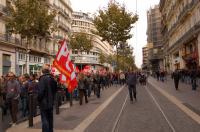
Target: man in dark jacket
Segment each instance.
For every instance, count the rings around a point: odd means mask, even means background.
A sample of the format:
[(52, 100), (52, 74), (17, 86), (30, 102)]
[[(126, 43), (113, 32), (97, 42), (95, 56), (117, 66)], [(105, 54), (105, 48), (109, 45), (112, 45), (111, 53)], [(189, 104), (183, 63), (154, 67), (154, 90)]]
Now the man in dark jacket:
[(42, 132), (53, 132), (53, 107), (55, 94), (57, 90), (57, 84), (56, 82), (50, 73), (49, 67), (47, 65), (45, 66), (44, 66), (42, 71), (43, 75), (40, 77), (38, 87), (38, 100), (40, 108), (41, 113), (42, 127)]
[(178, 91), (179, 82), (180, 78), (180, 74), (178, 70), (175, 70), (173, 74), (174, 83), (176, 91), (177, 89)]
[(130, 72), (127, 77), (127, 83), (129, 91), (130, 99), (131, 102), (133, 102), (133, 94), (135, 99), (137, 102), (136, 93), (136, 89), (137, 77), (136, 73), (132, 72)]

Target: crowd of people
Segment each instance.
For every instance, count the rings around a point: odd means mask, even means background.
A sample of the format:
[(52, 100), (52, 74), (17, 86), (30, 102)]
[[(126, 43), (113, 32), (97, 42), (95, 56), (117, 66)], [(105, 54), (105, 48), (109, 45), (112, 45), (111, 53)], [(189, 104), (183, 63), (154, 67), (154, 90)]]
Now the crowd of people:
[(0, 80), (0, 106), (3, 112), (3, 115), (7, 115), (9, 109), (12, 120), (12, 125), (15, 125), (17, 121), (17, 115), (19, 107), (18, 108), (19, 105), (17, 104), (20, 104), (21, 118), (25, 117), (28, 115), (29, 107), (28, 108), (29, 95), (32, 94), (33, 96), (33, 102), (35, 107), (33, 113), (34, 111), (34, 115), (36, 115), (36, 111), (38, 90), (38, 79), (37, 75), (31, 75), (25, 74), (18, 77), (17, 78), (13, 72), (10, 72), (6, 75), (1, 77)]
[[(133, 101), (133, 95), (136, 101), (136, 84), (139, 77), (139, 81), (142, 85), (146, 85), (146, 75), (139, 72), (138, 73), (134, 72), (116, 72), (112, 73), (108, 72), (102, 74), (98, 72), (94, 73), (77, 73), (77, 78), (78, 84), (72, 96), (68, 92), (66, 84), (60, 84), (59, 76), (53, 76), (50, 72), (49, 66), (46, 66), (46, 69), (44, 66), (41, 77), (36, 74), (26, 74), (19, 76), (15, 76), (14, 72), (10, 72), (6, 75), (0, 78), (0, 107), (3, 112), (3, 116), (10, 115), (12, 120), (12, 126), (15, 126), (18, 120), (18, 117), (22, 118), (26, 118), (30, 113), (30, 108), (34, 117), (35, 116), (40, 113), (41, 114), (42, 126), (43, 130), (53, 131), (53, 109), (55, 102), (60, 106), (63, 102), (64, 98), (69, 101), (71, 96), (72, 97), (79, 100), (79, 104), (82, 105), (83, 103), (83, 97), (86, 103), (88, 103), (89, 99), (92, 94), (96, 96), (98, 100), (101, 96), (101, 91), (110, 87), (113, 85), (124, 85), (125, 83), (128, 85), (130, 96), (130, 100)], [(32, 105), (29, 105), (31, 99)], [(40, 111), (37, 109), (40, 108)]]
[(196, 69), (176, 69), (175, 71), (170, 74), (169, 74), (165, 71), (158, 71), (154, 72), (153, 76), (159, 81), (162, 81), (163, 82), (167, 80), (168, 75), (171, 75), (171, 77), (174, 81), (174, 85), (176, 90), (178, 90), (180, 80), (183, 83), (191, 85), (192, 90), (196, 90), (198, 85), (199, 83), (200, 85), (200, 70)]
[(198, 85), (199, 83), (200, 85), (199, 79), (200, 81), (200, 70), (196, 69), (192, 69), (186, 70), (185, 69), (179, 70), (178, 69), (174, 71), (171, 75), (172, 79), (174, 79), (175, 86), (176, 90), (178, 90), (179, 82), (180, 80), (183, 83), (191, 85), (192, 89), (192, 90), (196, 90)]
[[(53, 78), (53, 80), (55, 80), (56, 85), (54, 89), (55, 89), (53, 93), (59, 93), (60, 97), (59, 102), (58, 100), (60, 106), (62, 103), (63, 98), (66, 98), (66, 100), (69, 100), (69, 94), (66, 85), (61, 84), (59, 81), (59, 77), (57, 76), (52, 76), (49, 72), (51, 71), (42, 71), (44, 72), (42, 76), (38, 76), (37, 74), (30, 74), (32, 75), (27, 74), (16, 76), (13, 72), (9, 72), (8, 74), (1, 77), (0, 80), (0, 108), (1, 108), (3, 112), (3, 116), (7, 115), (11, 115), (12, 123), (13, 126), (15, 126), (18, 119), (16, 118), (26, 118), (29, 114), (29, 110), (30, 108), (29, 103), (30, 99), (30, 95), (32, 95), (32, 106), (33, 116), (35, 116), (39, 113), (40, 113), (38, 110), (38, 106), (42, 107), (48, 104), (44, 104), (40, 105), (42, 101), (43, 96), (45, 96), (44, 93), (40, 93), (44, 91), (45, 91), (45, 86), (50, 84), (45, 82), (43, 83), (39, 83), (43, 81), (44, 75), (49, 75), (45, 78)], [(88, 103), (88, 99), (91, 95), (93, 93), (98, 98), (102, 97), (101, 96), (101, 90), (103, 90), (110, 87), (111, 85), (116, 84), (125, 84), (126, 80), (126, 73), (121, 72), (121, 73), (108, 73), (101, 74), (97, 72), (95, 73), (89, 73), (91, 74), (78, 73), (77, 78), (78, 81), (78, 85), (75, 91), (79, 91), (75, 94), (73, 94), (74, 98), (80, 99), (79, 100), (80, 105), (84, 104), (83, 103), (83, 97), (85, 98), (85, 102)], [(51, 98), (47, 101), (51, 100), (53, 101), (54, 95), (52, 95), (52, 99)]]

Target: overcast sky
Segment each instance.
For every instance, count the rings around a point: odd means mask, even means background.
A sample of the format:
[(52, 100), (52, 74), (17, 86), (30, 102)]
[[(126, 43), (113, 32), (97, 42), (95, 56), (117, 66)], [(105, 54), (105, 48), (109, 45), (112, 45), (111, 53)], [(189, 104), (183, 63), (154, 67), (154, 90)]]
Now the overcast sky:
[[(134, 48), (134, 53), (136, 61), (136, 65), (139, 67), (141, 67), (142, 61), (142, 47), (146, 45), (147, 41), (146, 42), (147, 37), (146, 34), (147, 24), (147, 20), (146, 13), (149, 8), (154, 6), (154, 5), (159, 3), (159, 0), (137, 0), (137, 10), (139, 17), (139, 19), (133, 30), (132, 29), (133, 38), (129, 40), (129, 42)], [(106, 6), (110, 0), (71, 0), (73, 10), (76, 11), (82, 11), (86, 13), (88, 13), (88, 12), (92, 14), (96, 12), (100, 8), (106, 7)], [(135, 13), (136, 11), (136, 0), (114, 0), (122, 4), (125, 4), (129, 11)], [(137, 31), (137, 33), (135, 32)], [(136, 29), (137, 27), (137, 30)]]

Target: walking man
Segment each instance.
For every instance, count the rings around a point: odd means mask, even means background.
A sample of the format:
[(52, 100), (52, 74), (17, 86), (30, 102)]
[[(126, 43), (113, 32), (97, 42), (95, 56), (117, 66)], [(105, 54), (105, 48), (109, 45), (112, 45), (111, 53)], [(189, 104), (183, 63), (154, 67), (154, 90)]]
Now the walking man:
[(178, 70), (175, 70), (174, 74), (173, 72), (173, 76), (175, 88), (177, 91), (178, 89), (180, 77), (180, 74)]
[(132, 72), (131, 71), (128, 75), (127, 79), (127, 83), (129, 91), (130, 99), (131, 103), (133, 103), (133, 95), (135, 99), (135, 101), (137, 101), (136, 94), (136, 89), (137, 77), (136, 73)]
[(57, 84), (56, 82), (50, 73), (50, 70), (48, 65), (44, 65), (42, 72), (44, 74), (40, 77), (38, 87), (38, 100), (40, 108), (41, 114), (42, 128), (42, 132), (53, 132), (53, 105), (55, 94), (57, 90)]

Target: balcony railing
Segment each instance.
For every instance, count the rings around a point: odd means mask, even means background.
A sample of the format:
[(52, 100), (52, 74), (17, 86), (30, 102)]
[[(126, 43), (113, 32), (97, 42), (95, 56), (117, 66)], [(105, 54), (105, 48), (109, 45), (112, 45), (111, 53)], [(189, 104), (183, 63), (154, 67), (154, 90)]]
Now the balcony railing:
[(3, 15), (7, 14), (6, 8), (7, 7), (1, 4), (0, 5), (0, 14)]
[(68, 13), (63, 9), (55, 4), (53, 4), (53, 5), (59, 13), (65, 17), (65, 18), (70, 20), (70, 17)]
[(187, 42), (187, 40), (191, 40), (191, 39), (195, 38), (200, 31), (200, 22), (198, 23), (188, 31), (178, 40), (171, 46), (169, 46), (167, 50), (170, 51), (173, 49), (177, 49), (180, 45)]
[(56, 56), (56, 55), (58, 51), (52, 50), (50, 50), (50, 55), (55, 56)]
[(199, 0), (192, 0), (189, 5), (188, 3), (183, 9), (179, 15), (178, 18), (177, 22), (174, 24), (173, 25), (170, 29), (169, 31), (169, 35), (173, 33), (176, 29), (177, 26), (184, 21), (186, 17), (190, 14), (190, 12), (197, 3), (198, 5)]
[(47, 47), (44, 46), (48, 44), (47, 43), (45, 40), (34, 40), (36, 41), (31, 41), (31, 42), (28, 46), (28, 48), (29, 50), (38, 52), (43, 53), (49, 54), (49, 51)]
[(69, 14), (63, 9), (59, 7), (58, 6), (59, 11), (66, 19), (70, 19)]
[(59, 21), (58, 26), (64, 30), (69, 33), (70, 32), (70, 28), (63, 23), (64, 22), (60, 22)]
[(0, 42), (5, 44), (12, 45), (18, 47), (26, 48), (24, 47), (26, 46), (19, 41), (21, 40), (15, 37), (10, 36), (12, 35), (6, 34), (0, 34)]

